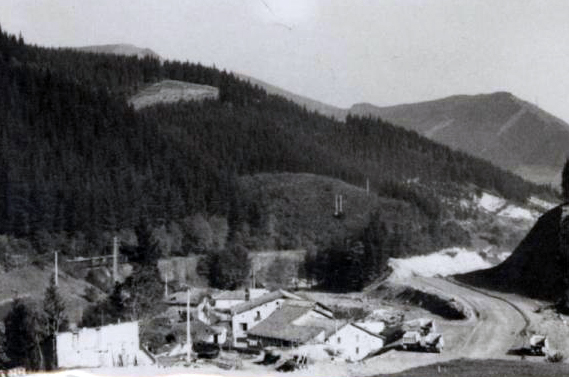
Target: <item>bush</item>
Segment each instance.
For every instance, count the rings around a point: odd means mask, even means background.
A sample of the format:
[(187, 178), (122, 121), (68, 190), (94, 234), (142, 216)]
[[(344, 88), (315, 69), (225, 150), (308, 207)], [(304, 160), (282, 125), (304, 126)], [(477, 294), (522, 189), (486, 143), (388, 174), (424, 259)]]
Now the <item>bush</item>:
[(546, 357), (546, 361), (552, 363), (562, 362), (564, 360), (564, 356), (562, 352), (558, 351), (554, 351), (552, 352), (547, 354)]

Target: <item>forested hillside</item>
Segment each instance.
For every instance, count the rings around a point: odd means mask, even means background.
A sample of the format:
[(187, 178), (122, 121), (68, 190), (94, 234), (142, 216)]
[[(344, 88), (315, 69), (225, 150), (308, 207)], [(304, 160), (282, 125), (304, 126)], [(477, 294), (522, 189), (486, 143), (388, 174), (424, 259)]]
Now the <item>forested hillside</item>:
[[(519, 201), (531, 194), (551, 193), (548, 189), (528, 183), (483, 161), (432, 142), (417, 134), (371, 118), (348, 117), (346, 122), (338, 122), (310, 112), (278, 96), (272, 95), (226, 72), (196, 64), (166, 61), (162, 63), (157, 59), (87, 53), (64, 49), (49, 49), (26, 45), (23, 39), (1, 32), (0, 40), (0, 232), (21, 237), (36, 236), (39, 232), (75, 234), (79, 232), (94, 241), (100, 232), (132, 228), (143, 218), (154, 224), (180, 220), (199, 213), (228, 219), (230, 230), (238, 228), (240, 217), (234, 215), (239, 205), (237, 177), (262, 172), (305, 172), (334, 177), (359, 186), (369, 177), (372, 191), (379, 195), (404, 200), (433, 219), (441, 219), (442, 207), (435, 195), (426, 194), (410, 182), (417, 179), (423, 184), (435, 183), (471, 184)], [(154, 106), (136, 111), (127, 102), (139, 89), (163, 79), (172, 79), (213, 86), (219, 89), (219, 99)], [(97, 252), (87, 240), (81, 253)]]

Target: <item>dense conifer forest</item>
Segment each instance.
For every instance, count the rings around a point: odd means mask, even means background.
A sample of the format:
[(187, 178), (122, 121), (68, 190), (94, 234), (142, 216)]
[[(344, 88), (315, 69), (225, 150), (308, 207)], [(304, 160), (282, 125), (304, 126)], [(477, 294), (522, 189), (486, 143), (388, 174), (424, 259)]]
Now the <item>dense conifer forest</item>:
[[(243, 217), (234, 214), (246, 212), (237, 196), (237, 177), (264, 172), (305, 172), (337, 178), (359, 186), (369, 177), (372, 191), (379, 195), (406, 201), (434, 221), (440, 221), (443, 209), (437, 197), (410, 183), (418, 180), (424, 185), (436, 184), (471, 185), (495, 192), (507, 198), (522, 201), (533, 194), (553, 195), (551, 189), (531, 184), (482, 160), (455, 151), (379, 119), (350, 117), (342, 123), (308, 111), (278, 96), (271, 95), (227, 72), (193, 63), (79, 52), (69, 49), (53, 49), (27, 45), (22, 38), (0, 31), (0, 233), (24, 237), (40, 233), (82, 232), (94, 240), (99, 232), (133, 228), (143, 219), (151, 223), (176, 221), (198, 214), (228, 218), (230, 231), (238, 228)], [(173, 79), (214, 86), (220, 90), (220, 99), (155, 106), (135, 112), (128, 100), (138, 89), (163, 79)]]

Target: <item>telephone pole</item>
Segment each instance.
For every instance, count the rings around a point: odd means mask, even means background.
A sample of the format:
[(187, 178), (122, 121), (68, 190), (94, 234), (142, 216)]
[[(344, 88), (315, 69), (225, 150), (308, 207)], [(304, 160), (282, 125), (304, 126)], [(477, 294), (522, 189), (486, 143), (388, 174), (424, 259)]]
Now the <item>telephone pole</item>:
[(165, 276), (165, 290), (164, 294), (166, 299), (168, 298), (168, 274), (166, 271)]
[(187, 356), (186, 358), (188, 363), (190, 362), (191, 358), (191, 350), (192, 346), (191, 342), (190, 313), (190, 288), (188, 288), (187, 291), (187, 306), (186, 304), (187, 312), (186, 321), (187, 343)]
[(118, 282), (118, 239), (115, 235), (113, 238), (113, 281), (114, 283)]
[(54, 251), (54, 272), (54, 277), (55, 285), (57, 288), (58, 284), (58, 250)]

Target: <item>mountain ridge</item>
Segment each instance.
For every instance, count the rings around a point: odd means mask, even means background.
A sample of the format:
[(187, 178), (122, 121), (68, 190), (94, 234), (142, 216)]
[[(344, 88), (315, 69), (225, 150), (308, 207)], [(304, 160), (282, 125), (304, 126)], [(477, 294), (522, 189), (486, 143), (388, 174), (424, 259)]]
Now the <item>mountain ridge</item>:
[(564, 163), (569, 143), (569, 124), (531, 103), (521, 99), (508, 92), (495, 92), (495, 93), (471, 95), (456, 95), (434, 100), (384, 107), (380, 107), (364, 103), (356, 104), (350, 108), (350, 114), (362, 116), (376, 116), (392, 123), (417, 132), (433, 140), (448, 146), (488, 160), (496, 165), (520, 175), (525, 178), (538, 183), (558, 183), (560, 179), (559, 173)]

